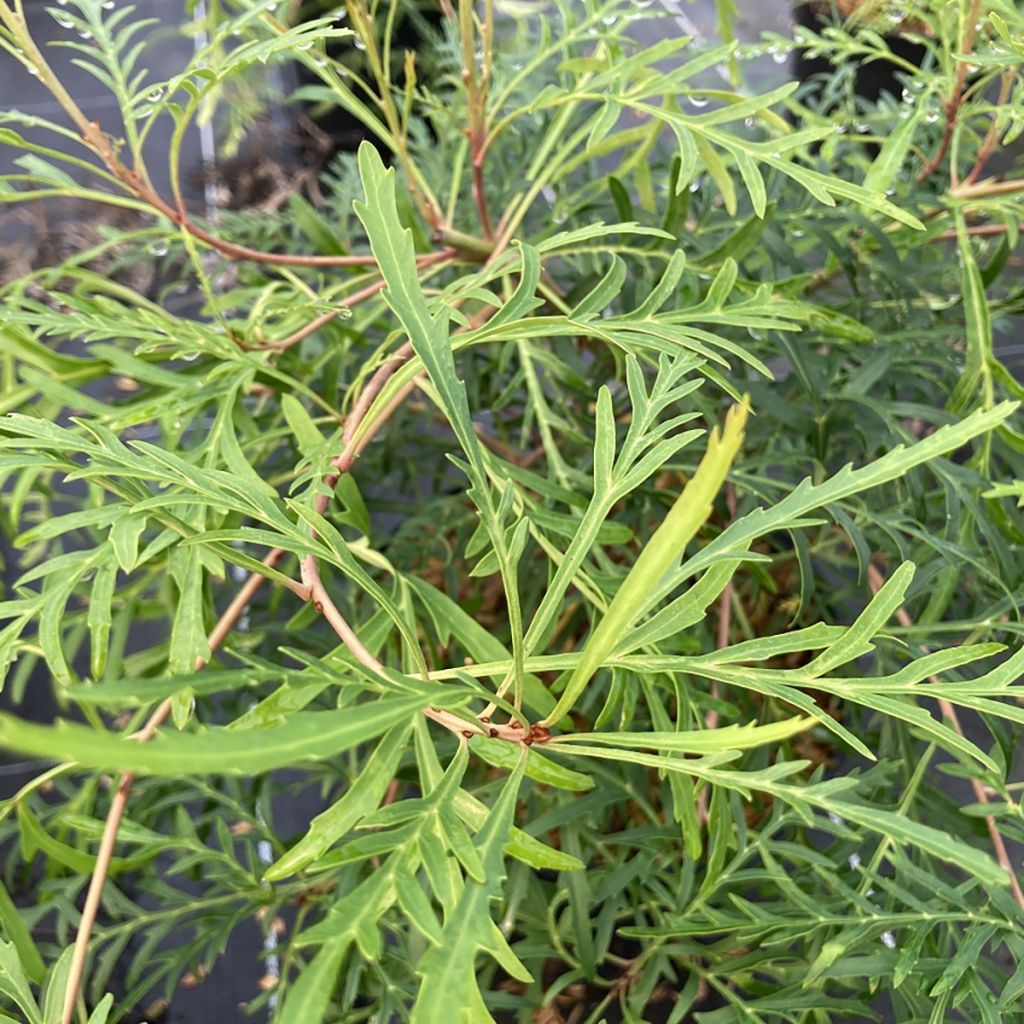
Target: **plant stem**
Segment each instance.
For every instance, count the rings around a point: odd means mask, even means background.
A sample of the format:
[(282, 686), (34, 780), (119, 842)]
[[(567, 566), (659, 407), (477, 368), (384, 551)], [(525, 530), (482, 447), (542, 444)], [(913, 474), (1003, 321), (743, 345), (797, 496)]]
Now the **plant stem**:
[[(970, 5), (961, 35), (954, 85), (950, 99), (945, 103), (946, 120), (942, 138), (935, 154), (920, 171), (917, 180), (922, 183), (929, 178), (943, 161), (951, 143), (964, 93), (968, 69), (968, 57), (973, 51), (981, 5), (981, 0), (971, 0)], [(954, 166), (951, 170), (951, 180), (956, 186), (956, 170)]]
[(963, 182), (964, 185), (971, 185), (980, 175), (992, 154), (1000, 136), (999, 108), (1003, 107), (1009, 100), (1017, 75), (1017, 68), (1008, 68), (1002, 75), (999, 94), (995, 104), (997, 108), (993, 115), (991, 124), (979, 150), (975, 163)]
[[(285, 338), (275, 341), (267, 341), (251, 346), (252, 350), (267, 351), (283, 351), (294, 346), (341, 315), (343, 311), (377, 294), (384, 289), (386, 282), (382, 279), (340, 300), (337, 307), (323, 314)], [(419, 268), (424, 268), (439, 264), (455, 257), (455, 250), (447, 249), (427, 254), (419, 261)]]
[(474, 20), (471, 0), (459, 0), (459, 19), (463, 61), (462, 79), (465, 87), (469, 112), (469, 123), (465, 131), (469, 141), (472, 171), (472, 192), (484, 237), (490, 241), (494, 234), (487, 202), (483, 171), (486, 149), (486, 111), (493, 42), (493, 0), (485, 0), (485, 13), (482, 37), (482, 50), (479, 74), (475, 46)]

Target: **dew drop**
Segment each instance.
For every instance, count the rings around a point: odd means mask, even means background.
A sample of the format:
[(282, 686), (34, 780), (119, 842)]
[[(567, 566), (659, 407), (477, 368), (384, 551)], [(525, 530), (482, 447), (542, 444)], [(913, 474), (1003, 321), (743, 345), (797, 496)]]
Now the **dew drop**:
[(870, 126), (864, 122), (858, 122), (855, 126), (856, 131), (859, 133), (866, 133), (870, 130)]
[(88, 40), (92, 39), (92, 33), (87, 30), (82, 30), (77, 33), (79, 37), (84, 40)]
[(29, 65), (27, 68), (29, 74), (34, 77), (38, 77), (39, 73), (38, 69), (33, 65)]
[(102, 9), (107, 10), (113, 10), (116, 5), (116, 0), (105, 0), (101, 5)]
[(935, 123), (939, 120), (940, 116), (938, 113), (933, 111), (927, 114), (924, 119), (925, 123), (931, 124)]
[(785, 63), (788, 58), (788, 54), (785, 50), (780, 50), (772, 54), (772, 59), (775, 63), (780, 65)]
[(150, 102), (157, 102), (163, 97), (163, 89), (157, 86), (146, 95), (146, 99)]
[(696, 93), (687, 94), (687, 101), (693, 106), (697, 108), (705, 107), (709, 102), (707, 97), (702, 94)]
[(58, 25), (66, 29), (70, 29), (74, 27), (74, 20), (67, 15), (55, 14), (55, 20)]
[(355, 48), (361, 51), (366, 51), (366, 45), (362, 39), (357, 36), (354, 41)]
[(158, 257), (166, 255), (169, 250), (168, 243), (164, 240), (159, 240), (152, 243), (148, 246), (148, 252), (152, 255)]
[(314, 41), (309, 41), (297, 45), (297, 49), (302, 52), (307, 52), (312, 49), (314, 45)]

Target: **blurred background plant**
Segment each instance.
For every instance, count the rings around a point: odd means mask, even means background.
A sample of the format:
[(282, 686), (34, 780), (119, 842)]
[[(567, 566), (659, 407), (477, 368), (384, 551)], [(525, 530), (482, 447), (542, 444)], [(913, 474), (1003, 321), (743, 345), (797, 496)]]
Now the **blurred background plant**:
[[(10, 257), (2, 295), (4, 527), (18, 550), (0, 640), (13, 705), (48, 694), (71, 726), (0, 717), (0, 744), (54, 762), (1, 805), (4, 871), (0, 991), (10, 1013), (46, 1024), (159, 1016), (183, 988), (215, 985), (229, 938), (258, 924), (266, 969), (244, 1012), (271, 1021), (631, 1021), (1019, 1020), (1023, 987), (1018, 796), (1022, 444), (1013, 412), (1022, 388), (998, 346), (1019, 328), (1020, 133), (1024, 18), (1012, 2), (811, 4), (792, 32), (738, 41), (732, 1), (718, 2), (718, 43), (688, 38), (660, 7), (619, 1), (310, 4), (215, 0), (189, 6), (193, 54), (163, 78), (145, 72), (159, 34), (128, 5), (71, 0), (49, 10), (76, 62), (114, 98), (101, 116), (62, 82), (19, 0), (0, 0), (0, 45), (58, 101), (61, 117), (5, 109), (0, 142), (15, 159), (0, 198), (112, 209), (30, 259)], [(199, 124), (221, 154), (191, 181), (182, 150)], [(799, 81), (770, 80), (792, 59)]]

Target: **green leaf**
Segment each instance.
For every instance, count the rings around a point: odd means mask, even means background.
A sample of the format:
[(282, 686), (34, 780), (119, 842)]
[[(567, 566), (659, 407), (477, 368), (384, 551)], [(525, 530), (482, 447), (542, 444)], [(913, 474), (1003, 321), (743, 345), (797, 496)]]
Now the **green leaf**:
[(335, 982), (350, 943), (347, 939), (326, 943), (290, 986), (277, 1020), (278, 1024), (318, 1024), (325, 1020)]
[(898, 567), (849, 629), (810, 663), (805, 670), (812, 675), (823, 675), (866, 654), (874, 648), (871, 641), (900, 606), (916, 571), (915, 564), (906, 561)]
[[(172, 552), (170, 567), (178, 587), (178, 600), (172, 626), (169, 650), (169, 670), (175, 674), (187, 673), (195, 668), (198, 661), (206, 662), (211, 656), (204, 620), (204, 573), (200, 547), (179, 547)], [(173, 719), (178, 728), (182, 728), (191, 713), (193, 696), (187, 689), (174, 697)]]
[(760, 726), (755, 723), (725, 726), (701, 731), (645, 732), (622, 732), (612, 733), (592, 732), (555, 737), (551, 745), (552, 749), (568, 746), (575, 741), (633, 749), (648, 748), (661, 751), (706, 754), (732, 750), (748, 749), (767, 744), (775, 744), (806, 730), (813, 724), (809, 719), (798, 717)]
[(958, 210), (956, 214), (957, 244), (963, 280), (963, 299), (966, 328), (966, 360), (960, 379), (950, 399), (949, 406), (954, 412), (961, 413), (976, 406), (986, 409), (991, 408), (994, 398), (992, 375), (993, 343), (991, 317), (985, 288), (962, 211)]
[(402, 326), (416, 354), (422, 361), (450, 425), (470, 461), (471, 479), (476, 487), (486, 491), (486, 473), (474, 428), (464, 385), (457, 376), (449, 337), (447, 313), (443, 310), (435, 316), (431, 314), (419, 283), (411, 232), (401, 226), (395, 199), (395, 174), (393, 169), (385, 167), (376, 148), (368, 142), (363, 142), (358, 151), (359, 172), (366, 198), (365, 202), (355, 201), (354, 207), (365, 229), (382, 276), (387, 284), (383, 294)]
[(555, 708), (545, 719), (545, 723), (555, 722), (572, 708), (596, 670), (633, 626), (642, 609), (653, 583), (666, 575), (709, 515), (714, 500), (742, 443), (748, 405), (744, 403), (730, 409), (721, 436), (716, 428), (709, 437), (707, 450), (695, 474), (689, 481), (663, 522), (644, 548), (584, 647), (582, 656)]
[(90, 633), (90, 669), (94, 678), (100, 678), (103, 674), (106, 666), (112, 617), (111, 609), (117, 574), (117, 564), (108, 560), (101, 564), (94, 577), (90, 596), (87, 622)]
[(346, 792), (337, 802), (314, 818), (306, 835), (267, 869), (263, 874), (264, 881), (278, 881), (293, 874), (323, 855), (364, 817), (376, 808), (394, 777), (400, 760), (406, 746), (412, 722), (390, 729), (364, 764), (358, 776), (349, 786)]
[[(540, 754), (537, 749), (529, 749), (527, 756), (525, 771), (526, 776), (542, 784), (578, 792), (588, 791), (595, 786), (593, 778), (565, 767)], [(469, 742), (470, 750), (487, 763), (508, 770), (514, 770), (521, 758), (518, 749), (507, 741), (475, 736)]]
[(901, 121), (885, 141), (863, 180), (862, 184), (865, 189), (876, 194), (885, 194), (897, 179), (924, 114), (924, 109), (918, 108), (907, 118)]
[[(29, 755), (70, 762), (96, 770), (170, 776), (212, 773), (235, 774), (260, 774), (305, 760), (330, 757), (377, 736), (409, 718), (432, 702), (427, 697), (386, 697), (370, 703), (334, 711), (296, 713), (284, 723), (262, 729), (234, 730), (214, 726), (193, 734), (160, 734), (146, 744), (63, 721), (51, 727), (28, 723), (6, 714), (0, 715), (0, 744)], [(442, 708), (447, 703), (440, 692), (434, 702)]]
[(115, 521), (109, 533), (109, 538), (119, 565), (124, 572), (130, 572), (135, 568), (138, 558), (139, 540), (146, 527), (147, 517), (129, 514)]
[(956, 866), (986, 886), (1003, 887), (1010, 885), (1007, 873), (986, 853), (968, 845), (944, 831), (915, 821), (910, 818), (876, 807), (818, 798), (788, 787), (777, 787), (795, 799), (802, 799), (838, 815), (844, 819), (886, 836), (893, 841), (930, 854)]
[(8, 997), (22, 1010), (26, 1024), (42, 1024), (40, 1015), (23, 970), (14, 944), (0, 940), (0, 993)]
[[(744, 551), (757, 538), (775, 530), (789, 528), (808, 512), (857, 493), (902, 477), (915, 467), (956, 449), (994, 429), (1020, 407), (1018, 402), (1001, 402), (992, 409), (978, 411), (958, 423), (945, 425), (924, 439), (908, 447), (899, 445), (878, 459), (855, 470), (850, 464), (819, 485), (805, 479), (788, 495), (768, 509), (757, 509), (735, 521), (698, 553), (681, 566), (680, 575), (694, 575), (721, 558)], [(666, 586), (653, 587), (647, 603), (648, 607), (657, 602), (676, 582), (676, 576)]]
[(5, 936), (13, 945), (16, 950), (24, 973), (29, 980), (40, 985), (46, 973), (45, 965), (26, 925), (2, 882), (0, 882), (0, 928)]
[(61, 1024), (64, 998), (68, 980), (73, 952), (73, 946), (68, 946), (64, 950), (51, 970), (45, 988), (42, 1011), (43, 1019), (43, 1024)]
[(114, 1004), (114, 999), (112, 994), (106, 994), (96, 1006), (88, 1019), (87, 1024), (107, 1024), (108, 1019)]
[(290, 394), (284, 394), (281, 400), (282, 410), (290, 428), (298, 441), (298, 447), (302, 454), (308, 458), (324, 444), (323, 436), (301, 402), (294, 396)]
[(493, 1019), (483, 1003), (476, 981), (475, 962), (477, 952), (491, 943), (490, 901), (497, 897), (504, 877), (503, 848), (509, 837), (515, 803), (525, 766), (525, 756), (507, 781), (478, 834), (476, 843), (484, 871), (484, 881), (467, 880), (461, 897), (446, 919), (440, 945), (427, 950), (417, 966), (422, 983), (410, 1016), (412, 1024), (476, 1024)]

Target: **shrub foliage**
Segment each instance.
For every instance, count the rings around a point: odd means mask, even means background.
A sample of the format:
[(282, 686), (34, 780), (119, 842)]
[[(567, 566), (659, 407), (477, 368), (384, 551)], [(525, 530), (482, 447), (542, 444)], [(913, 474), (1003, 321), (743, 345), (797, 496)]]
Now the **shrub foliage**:
[[(145, 71), (154, 29), (121, 3), (64, 0), (52, 11), (78, 61), (118, 101), (118, 122), (102, 122), (67, 92), (28, 30), (21, 0), (0, 0), (0, 44), (54, 93), (67, 124), (9, 109), (0, 114), (0, 144), (18, 154), (0, 189), (4, 204), (61, 197), (130, 213), (61, 263), (32, 269), (3, 286), (1, 476), (18, 566), (1, 606), (0, 656), (15, 705), (29, 689), (52, 692), (60, 721), (0, 715), (3, 746), (54, 763), (0, 806), (6, 890), (0, 890), (0, 1019), (52, 1024), (130, 1020), (141, 1002), (212, 975), (235, 929), (259, 922), (276, 959), (248, 1008), (280, 1024), (334, 1022), (764, 1021), (1020, 1021), (1024, 979), (1024, 912), (1013, 844), (1024, 838), (1012, 763), (1024, 715), (1019, 703), (1023, 437), (1013, 419), (1022, 389), (994, 345), (1023, 309), (1014, 269), (1024, 189), (1007, 154), (1024, 127), (1024, 15), (1008, 0), (842, 5), (848, 18), (749, 44), (732, 39), (733, 3), (721, 0), (721, 44), (644, 31), (655, 9), (622, 0), (452, 0), (412, 54), (393, 43), (404, 6), (356, 0), (312, 20), (274, 0), (208, 2), (194, 59), (166, 82)], [(199, 213), (183, 200), (181, 146), (196, 122), (213, 118), (231, 140), (266, 92), (267, 66), (294, 60), (306, 69), (298, 100), (345, 111), (367, 139), (315, 183), (261, 209)], [(751, 89), (746, 69), (795, 50), (831, 63), (825, 81)], [(853, 88), (859, 66), (882, 67), (891, 86), (868, 103)], [(129, 283), (132, 266), (157, 261), (167, 287), (152, 294)], [(921, 66), (905, 59), (894, 35), (921, 46)]]

